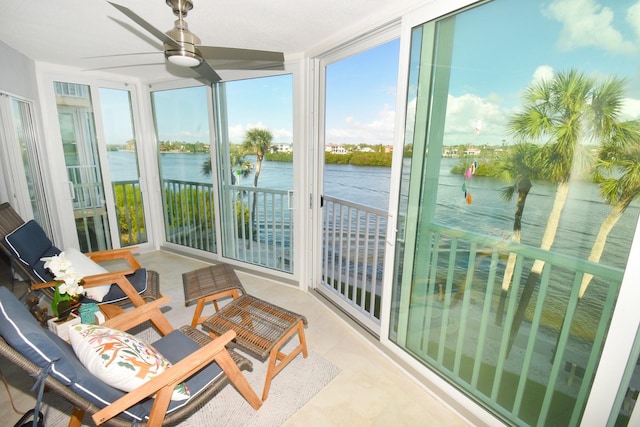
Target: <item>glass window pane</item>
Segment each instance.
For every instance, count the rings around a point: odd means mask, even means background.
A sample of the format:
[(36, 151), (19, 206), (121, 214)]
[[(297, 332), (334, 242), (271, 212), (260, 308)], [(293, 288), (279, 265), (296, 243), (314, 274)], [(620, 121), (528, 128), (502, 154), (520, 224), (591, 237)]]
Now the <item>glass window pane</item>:
[[(402, 202), (400, 216), (407, 216), (405, 234), (399, 233), (402, 262), (398, 262), (394, 290), (394, 328), (389, 337), (509, 423), (529, 425), (578, 425), (594, 377), (628, 257), (640, 210), (637, 201), (640, 129), (633, 91), (638, 84), (637, 60), (629, 40), (631, 29), (623, 18), (630, 4), (604, 2), (617, 19), (588, 10), (570, 14), (556, 2), (546, 3), (497, 0), (415, 28), (413, 40), (410, 81), (418, 75), (418, 90), (410, 90), (407, 99), (407, 136), (413, 139), (413, 155), (405, 206)], [(605, 29), (616, 36), (616, 43), (592, 36)]]
[(52, 234), (50, 220), (47, 209), (47, 198), (44, 188), (44, 184), (38, 152), (35, 124), (33, 119), (31, 103), (11, 98), (13, 118), (13, 123), (15, 127), (23, 163), (29, 198), (33, 213), (34, 218), (51, 237)]
[(282, 75), (222, 83), (216, 86), (216, 100), (218, 137), (218, 172), (220, 179), (221, 202), (223, 219), (221, 223), (224, 243), (223, 252), (225, 257), (289, 273), (293, 272), (294, 229), (293, 168), (296, 153), (293, 138), (293, 75)]
[(375, 333), (379, 333), (383, 268), (386, 246), (387, 224), (395, 115), (395, 103), (398, 71), (399, 39), (394, 39), (340, 60), (326, 66), (323, 189), (322, 230), (322, 273), (320, 290), (343, 306), (347, 305), (349, 312)]
[(147, 234), (144, 215), (144, 208), (142, 194), (140, 189), (138, 160), (131, 105), (130, 92), (126, 90), (100, 88), (100, 104), (107, 147), (107, 153), (115, 202), (118, 227), (118, 232), (121, 247), (129, 246), (147, 242)]
[(157, 140), (166, 237), (168, 242), (216, 253), (216, 242), (213, 183), (211, 172), (209, 121), (209, 113), (206, 87), (194, 87), (152, 92), (152, 101)]
[(81, 251), (87, 252), (112, 248), (106, 204), (104, 193), (103, 181), (99, 158), (90, 87), (86, 85), (62, 82), (54, 82), (58, 115), (65, 161), (68, 179), (73, 188), (73, 208), (77, 232)]

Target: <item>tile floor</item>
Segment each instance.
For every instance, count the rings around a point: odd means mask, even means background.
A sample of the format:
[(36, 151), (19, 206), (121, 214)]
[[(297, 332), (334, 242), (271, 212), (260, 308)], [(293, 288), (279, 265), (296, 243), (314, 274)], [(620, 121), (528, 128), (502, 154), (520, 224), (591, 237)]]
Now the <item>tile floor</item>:
[[(279, 284), (247, 273), (237, 272), (247, 291), (251, 294), (305, 315), (309, 323), (306, 333), (309, 348), (337, 365), (342, 371), (333, 381), (283, 425), (287, 426), (458, 426), (468, 426), (467, 422), (412, 380), (377, 350), (363, 337), (313, 296), (286, 285)], [(137, 255), (141, 264), (160, 273), (162, 293), (174, 299), (183, 300), (181, 273), (207, 265), (199, 261), (166, 252), (159, 251)], [(0, 391), (0, 419), (12, 420), (20, 418), (11, 409), (5, 389)], [(20, 408), (29, 408), (28, 396), (17, 393), (16, 405)], [(6, 274), (2, 274), (1, 285), (5, 282)]]

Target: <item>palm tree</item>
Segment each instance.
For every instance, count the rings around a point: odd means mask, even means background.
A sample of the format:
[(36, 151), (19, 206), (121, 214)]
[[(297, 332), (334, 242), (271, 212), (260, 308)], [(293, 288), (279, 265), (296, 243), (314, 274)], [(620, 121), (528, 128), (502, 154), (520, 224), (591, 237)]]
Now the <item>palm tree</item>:
[(253, 187), (257, 187), (262, 163), (264, 156), (271, 146), (273, 137), (272, 133), (266, 129), (253, 128), (247, 131), (243, 144), (243, 148), (248, 151), (254, 151), (256, 154), (256, 164)]
[[(229, 150), (229, 161), (231, 176), (231, 185), (236, 185), (236, 175), (243, 177), (243, 178), (249, 176), (252, 166), (251, 162), (243, 157), (245, 154), (238, 145), (230, 145)], [(201, 170), (204, 175), (207, 176), (211, 175), (212, 171), (212, 157), (209, 155), (203, 164)]]
[[(612, 140), (604, 145), (600, 151), (599, 158), (594, 174), (594, 181), (599, 184), (601, 196), (612, 208), (600, 227), (594, 243), (588, 261), (599, 263), (609, 234), (629, 205), (634, 200), (640, 195), (640, 121), (628, 121), (616, 126)], [(593, 277), (591, 274), (584, 274), (580, 288), (579, 297), (582, 298)]]
[[(253, 185), (256, 189), (258, 185), (258, 181), (264, 156), (271, 146), (273, 137), (271, 131), (264, 129), (254, 128), (247, 131), (244, 141), (242, 145), (245, 150), (250, 151), (254, 151), (256, 154), (256, 164)], [(257, 194), (253, 193), (252, 212), (253, 224), (255, 225), (257, 220), (256, 216), (257, 206)], [(254, 234), (253, 239), (257, 236)]]
[[(523, 111), (513, 116), (508, 125), (509, 132), (520, 140), (530, 141), (541, 140), (545, 143), (540, 152), (538, 158), (544, 165), (544, 174), (548, 179), (557, 184), (556, 194), (541, 242), (541, 249), (549, 250), (554, 242), (562, 211), (567, 200), (570, 179), (580, 170), (580, 161), (586, 156), (581, 156), (582, 143), (589, 141), (597, 143), (609, 140), (618, 120), (624, 95), (624, 80), (613, 77), (600, 83), (576, 70), (569, 70), (558, 74), (550, 79), (534, 83), (525, 90), (524, 97), (525, 104)], [(512, 326), (509, 344), (510, 349), (517, 335), (531, 297), (544, 267), (544, 261), (536, 260), (533, 265), (526, 280)]]
[[(522, 218), (527, 197), (532, 186), (531, 180), (540, 177), (540, 169), (536, 162), (539, 146), (534, 144), (521, 142), (514, 145), (494, 162), (494, 176), (506, 182), (510, 182), (512, 184), (502, 189), (502, 198), (507, 202), (511, 201), (514, 195), (518, 194), (515, 212), (511, 241), (518, 244), (521, 240)], [(516, 260), (516, 253), (510, 253), (508, 259), (503, 278), (502, 290), (496, 316), (496, 324), (501, 325), (504, 312), (504, 305), (511, 282)]]

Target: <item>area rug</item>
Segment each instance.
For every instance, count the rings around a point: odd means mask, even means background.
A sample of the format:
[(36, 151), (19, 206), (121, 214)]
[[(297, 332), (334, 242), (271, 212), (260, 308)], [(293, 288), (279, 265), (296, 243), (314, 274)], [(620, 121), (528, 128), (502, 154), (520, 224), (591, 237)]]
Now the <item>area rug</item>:
[[(261, 427), (280, 426), (301, 408), (340, 373), (340, 369), (310, 349), (306, 359), (300, 354), (285, 367), (272, 381), (268, 397), (259, 410), (254, 410), (235, 389), (232, 385), (228, 385), (210, 401), (200, 407), (194, 414), (177, 425), (181, 427), (200, 427), (204, 426), (237, 427), (252, 426)], [(45, 393), (43, 411), (47, 427), (60, 427), (67, 426), (72, 408), (70, 404), (52, 393)], [(242, 371), (258, 396), (262, 395), (267, 364), (237, 350), (253, 362), (252, 372)], [(172, 324), (183, 324), (191, 312), (183, 313), (183, 309), (174, 309), (166, 314)], [(145, 341), (153, 342), (157, 333), (149, 328), (138, 331), (130, 331)], [(89, 415), (85, 415), (82, 426), (93, 426), (94, 424)], [(293, 338), (293, 342), (288, 343), (284, 348), (285, 353), (296, 344), (297, 338)]]
[[(232, 385), (228, 385), (214, 398), (200, 408), (191, 416), (177, 425), (184, 427), (218, 426), (223, 427), (259, 426), (264, 427), (281, 425), (301, 408), (315, 395), (327, 385), (341, 371), (337, 367), (313, 351), (309, 351), (308, 357), (304, 359), (300, 354), (273, 379), (267, 399), (259, 410), (255, 411), (236, 390)], [(47, 426), (56, 427), (67, 426), (72, 408), (70, 404), (52, 393), (45, 393), (43, 409)], [(267, 364), (251, 358), (253, 365), (253, 372), (243, 372), (259, 397), (262, 393)], [(83, 426), (94, 426), (88, 414), (83, 421)]]

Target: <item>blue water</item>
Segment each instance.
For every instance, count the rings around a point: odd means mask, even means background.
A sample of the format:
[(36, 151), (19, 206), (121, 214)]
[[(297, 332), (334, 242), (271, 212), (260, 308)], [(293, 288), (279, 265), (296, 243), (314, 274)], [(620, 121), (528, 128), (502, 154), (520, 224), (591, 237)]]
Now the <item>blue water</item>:
[[(509, 203), (502, 201), (500, 190), (507, 184), (491, 178), (473, 177), (467, 180), (463, 176), (450, 173), (451, 168), (457, 163), (458, 159), (442, 159), (435, 222), (507, 240), (511, 236), (515, 209), (515, 199)], [(563, 212), (553, 250), (561, 253), (586, 259), (589, 255), (597, 231), (610, 210), (600, 199), (597, 186), (583, 182), (574, 182), (571, 187), (569, 197)], [(326, 165), (324, 171), (324, 195), (384, 210), (388, 208), (389, 196), (390, 167), (360, 167), (348, 165)], [(535, 182), (527, 199), (522, 222), (522, 243), (538, 247), (555, 196), (555, 186), (542, 182)], [(638, 204), (632, 204), (610, 234), (601, 263), (620, 268), (625, 266), (640, 210)], [(208, 156), (204, 154), (160, 154), (161, 175), (166, 179), (211, 183), (211, 178), (202, 173), (202, 166)], [(293, 189), (292, 163), (263, 161), (258, 187), (285, 190)], [(137, 179), (137, 169), (133, 152), (109, 152), (110, 170), (114, 181)], [(464, 183), (474, 199), (471, 205), (467, 205), (462, 188)], [(254, 174), (241, 180), (240, 185), (252, 186)]]

